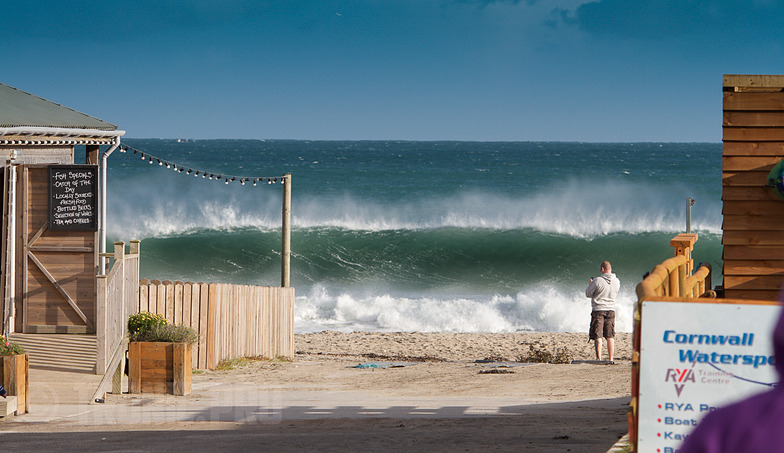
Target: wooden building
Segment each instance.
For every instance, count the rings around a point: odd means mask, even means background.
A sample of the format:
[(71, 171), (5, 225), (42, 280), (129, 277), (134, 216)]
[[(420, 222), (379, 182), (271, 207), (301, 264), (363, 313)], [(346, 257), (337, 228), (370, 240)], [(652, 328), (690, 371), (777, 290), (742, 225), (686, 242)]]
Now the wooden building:
[(723, 79), (723, 139), (722, 176), (724, 289), (726, 298), (766, 300), (778, 300), (784, 277), (784, 202), (769, 185), (768, 174), (784, 157), (784, 75), (725, 75)]
[[(0, 325), (3, 333), (94, 333), (96, 326), (96, 278), (99, 268), (99, 247), (102, 227), (105, 223), (96, 204), (104, 190), (98, 178), (105, 178), (105, 171), (99, 172), (100, 165), (119, 144), (124, 131), (117, 130), (117, 126), (0, 83), (0, 152), (3, 168), (2, 265), (0, 269)], [(61, 226), (53, 225), (52, 200), (57, 196), (53, 177), (80, 175), (87, 178), (77, 183), (87, 185), (78, 197), (91, 197), (90, 207), (83, 208), (90, 224), (73, 226), (70, 221), (57, 220)], [(82, 172), (70, 172), (78, 150), (85, 153)], [(64, 173), (52, 173), (54, 166), (60, 166)], [(84, 203), (81, 198), (70, 203)]]

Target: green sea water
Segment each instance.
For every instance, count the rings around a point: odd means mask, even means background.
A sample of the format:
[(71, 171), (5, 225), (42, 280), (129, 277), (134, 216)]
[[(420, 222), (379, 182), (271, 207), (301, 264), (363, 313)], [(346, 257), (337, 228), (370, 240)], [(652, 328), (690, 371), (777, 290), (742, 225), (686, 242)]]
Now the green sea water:
[(590, 306), (583, 293), (589, 277), (597, 275), (599, 262), (609, 259), (622, 282), (617, 328), (630, 331), (634, 288), (646, 271), (673, 254), (669, 239), (685, 230), (686, 197), (695, 197), (691, 226), (700, 236), (693, 256), (696, 262), (708, 262), (721, 273), (721, 144), (624, 143), (600, 144), (568, 143), (200, 140), (192, 141), (125, 139), (129, 151), (113, 154), (109, 161), (109, 240), (142, 239), (142, 276), (151, 279), (278, 285), (280, 281), (281, 183), (255, 179), (292, 174), (292, 282), (297, 294), (295, 325), (298, 331), (342, 330), (445, 331), (586, 331)]

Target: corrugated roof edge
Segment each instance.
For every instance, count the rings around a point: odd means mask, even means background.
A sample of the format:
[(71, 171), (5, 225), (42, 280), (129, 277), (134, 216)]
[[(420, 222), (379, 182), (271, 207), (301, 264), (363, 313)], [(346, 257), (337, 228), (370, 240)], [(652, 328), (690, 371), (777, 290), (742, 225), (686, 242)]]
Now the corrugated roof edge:
[[(87, 130), (88, 129), (95, 130), (112, 131), (117, 129), (117, 125), (113, 125), (110, 127), (88, 127), (83, 125), (79, 126), (75, 125), (70, 126), (66, 125), (61, 126), (57, 126), (58, 128), (81, 129)], [(0, 128), (16, 128), (14, 127), (23, 128), (27, 128), (42, 127), (32, 124), (6, 124), (2, 123), (4, 124), (0, 124)]]
[[(99, 126), (95, 125), (83, 125), (61, 126), (76, 129), (87, 129), (110, 130), (116, 130), (118, 126), (103, 120), (84, 113), (63, 105), (8, 85), (4, 84), (0, 82), (0, 86), (7, 88), (56, 106), (65, 109), (89, 119), (104, 124)], [(27, 124), (2, 124), (0, 127), (35, 127), (41, 125)]]

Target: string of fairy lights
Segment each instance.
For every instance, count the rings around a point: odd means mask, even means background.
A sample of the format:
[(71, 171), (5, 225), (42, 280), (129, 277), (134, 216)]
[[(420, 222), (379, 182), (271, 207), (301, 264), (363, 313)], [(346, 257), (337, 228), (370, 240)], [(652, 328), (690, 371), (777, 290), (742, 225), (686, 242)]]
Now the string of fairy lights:
[(228, 175), (191, 168), (156, 156), (144, 151), (139, 150), (127, 145), (122, 145), (117, 149), (122, 153), (126, 153), (131, 150), (134, 155), (140, 156), (142, 161), (146, 161), (151, 165), (157, 164), (168, 169), (173, 169), (175, 172), (193, 176), (198, 178), (200, 176), (204, 179), (219, 181), (223, 181), (227, 184), (238, 182), (243, 186), (247, 183), (256, 186), (263, 183), (272, 184), (280, 183), (285, 184), (285, 176), (266, 177), (252, 177)]

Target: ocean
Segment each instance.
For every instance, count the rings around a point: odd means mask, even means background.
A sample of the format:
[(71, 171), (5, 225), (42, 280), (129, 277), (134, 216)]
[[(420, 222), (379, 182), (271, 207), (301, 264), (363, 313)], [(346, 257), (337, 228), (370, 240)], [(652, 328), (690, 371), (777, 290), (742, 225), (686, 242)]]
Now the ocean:
[(631, 332), (635, 287), (656, 264), (674, 255), (669, 239), (686, 230), (687, 196), (696, 200), (691, 212), (691, 229), (700, 235), (693, 254), (696, 263), (712, 263), (717, 283), (721, 269), (721, 143), (622, 143), (389, 141), (210, 140), (123, 139), (127, 152), (115, 151), (108, 160), (108, 242), (141, 239), (141, 273), (143, 278), (276, 286), (280, 284), (282, 186), (267, 179), (292, 174), (291, 284), (296, 290), (296, 332), (323, 331), (513, 332), (518, 331), (587, 332), (591, 302), (583, 295), (590, 277), (598, 275), (600, 261), (610, 260), (622, 284), (618, 301), (617, 331)]

